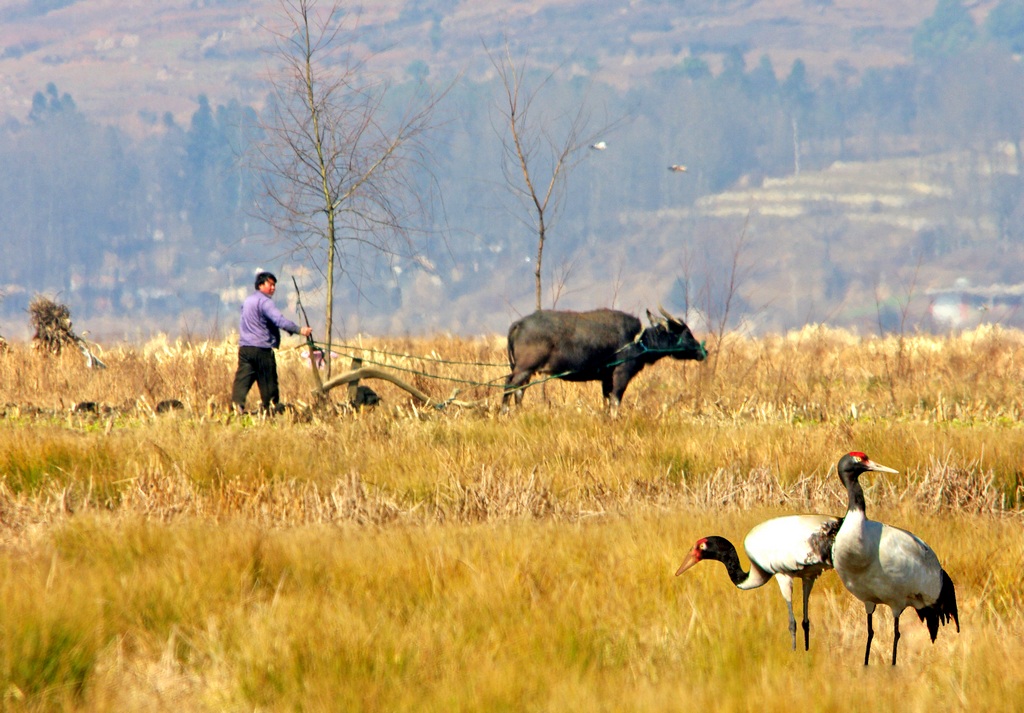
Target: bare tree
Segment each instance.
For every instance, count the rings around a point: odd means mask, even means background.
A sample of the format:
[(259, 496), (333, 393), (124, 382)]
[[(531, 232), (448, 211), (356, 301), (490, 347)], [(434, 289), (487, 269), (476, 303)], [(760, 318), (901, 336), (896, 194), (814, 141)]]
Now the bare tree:
[(585, 103), (559, 114), (552, 106), (539, 107), (542, 91), (554, 80), (555, 72), (547, 74), (532, 88), (526, 85), (526, 62), (516, 63), (506, 41), (503, 54), (496, 55), (484, 47), (503, 84), (504, 95), (499, 103), (502, 125), (498, 130), (502, 138), (502, 171), (506, 185), (517, 198), (530, 218), (523, 221), (537, 232), (537, 247), (534, 272), (536, 310), (542, 307), (542, 274), (544, 250), (549, 230), (557, 219), (565, 194), (565, 186), (569, 173), (582, 159), (582, 150), (596, 140), (600, 132), (608, 131), (611, 127), (606, 126), (597, 131), (591, 130), (592, 119)]
[(433, 94), (424, 88), (410, 99), (404, 112), (394, 112), (386, 106), (390, 83), (373, 79), (364, 59), (357, 58), (340, 0), (322, 8), (316, 0), (279, 0), (283, 27), (274, 30), (276, 67), (271, 78), (272, 88), (263, 140), (258, 146), (260, 177), (266, 200), (258, 205), (260, 216), (289, 241), (292, 252), (304, 254), (326, 282), (325, 332), (327, 343), (325, 355), (329, 360), (334, 321), (334, 300), (337, 278), (345, 275), (359, 290), (369, 260), (413, 254), (412, 222), (426, 210), (416, 180), (425, 173), (414, 170), (425, 164), (428, 157), (423, 141), (433, 111), (448, 89)]
[(684, 248), (680, 264), (679, 287), (682, 293), (676, 298), (684, 303), (684, 314), (689, 321), (691, 308), (697, 311), (712, 339), (713, 349), (709, 350), (709, 365), (700, 371), (701, 378), (709, 381), (714, 378), (729, 336), (727, 329), (742, 328), (746, 319), (742, 313), (745, 300), (742, 294), (743, 288), (751, 277), (754, 267), (747, 256), (750, 240), (748, 226), (750, 218), (748, 213), (737, 236), (727, 249), (715, 235), (713, 250), (704, 244), (698, 255), (694, 255), (688, 248)]

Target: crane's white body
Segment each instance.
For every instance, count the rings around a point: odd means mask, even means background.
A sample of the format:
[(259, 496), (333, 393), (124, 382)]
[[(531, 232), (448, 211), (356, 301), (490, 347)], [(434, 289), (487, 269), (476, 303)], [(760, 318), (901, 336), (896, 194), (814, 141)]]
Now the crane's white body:
[(834, 565), (837, 573), (848, 590), (864, 603), (870, 613), (880, 603), (890, 607), (897, 618), (907, 606), (917, 609), (930, 605), (938, 599), (942, 584), (941, 574), (942, 568), (937, 556), (929, 546), (914, 534), (898, 528), (867, 519), (863, 512), (851, 511), (847, 515), (836, 537), (834, 548)]
[[(773, 575), (779, 575), (780, 588), (787, 579), (791, 590), (793, 577), (814, 579), (828, 567), (826, 554), (814, 545), (813, 539), (820, 534), (825, 524), (838, 521), (835, 517), (824, 515), (796, 515), (770, 519), (755, 526), (744, 539), (744, 548), (752, 566), (750, 581), (737, 586), (741, 589), (752, 589), (763, 585)], [(755, 571), (759, 573), (759, 577), (754, 576)]]
[(848, 510), (834, 540), (832, 555), (834, 567), (845, 587), (864, 603), (867, 616), (867, 639), (863, 664), (868, 665), (873, 634), (873, 614), (878, 603), (887, 605), (893, 612), (893, 634), (892, 665), (897, 661), (900, 616), (907, 607), (913, 607), (921, 620), (926, 623), (933, 643), (939, 626), (953, 619), (959, 632), (958, 613), (954, 585), (932, 549), (913, 533), (866, 518), (865, 498), (858, 477), (865, 472), (897, 473), (894, 469), (872, 462), (863, 452), (851, 452), (841, 458), (837, 467), (840, 479), (847, 488)]

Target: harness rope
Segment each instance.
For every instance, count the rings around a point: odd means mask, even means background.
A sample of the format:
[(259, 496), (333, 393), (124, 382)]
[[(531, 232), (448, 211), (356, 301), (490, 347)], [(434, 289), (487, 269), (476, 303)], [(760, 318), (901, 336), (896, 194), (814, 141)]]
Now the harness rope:
[[(332, 344), (332, 347), (341, 350), (357, 350), (368, 351), (387, 356), (392, 356), (423, 361), (429, 361), (442, 364), (508, 368), (508, 363), (481, 362), (450, 360), (443, 359), (439, 357), (422, 356), (393, 352), (376, 348), (341, 344)], [(312, 342), (317, 346), (320, 351), (324, 351), (322, 347), (326, 347), (326, 343), (318, 342)], [(351, 354), (342, 353), (341, 356), (347, 356), (354, 358)]]

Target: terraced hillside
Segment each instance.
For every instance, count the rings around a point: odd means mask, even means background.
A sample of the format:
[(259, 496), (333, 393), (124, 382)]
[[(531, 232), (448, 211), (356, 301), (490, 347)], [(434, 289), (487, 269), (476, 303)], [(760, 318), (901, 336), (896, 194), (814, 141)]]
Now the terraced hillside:
[[(951, 153), (868, 162), (835, 163), (825, 169), (776, 178), (750, 179), (725, 192), (703, 197), (691, 208), (665, 209), (651, 213), (622, 215), (623, 226), (633, 235), (654, 234), (662, 256), (658, 272), (681, 275), (689, 269), (691, 281), (703, 282), (707, 278), (717, 286), (720, 312), (730, 273), (735, 272), (734, 292), (745, 308), (758, 316), (751, 321), (762, 328), (783, 328), (789, 320), (839, 320), (876, 331), (880, 317), (892, 328), (901, 319), (905, 329), (942, 327), (929, 322), (933, 293), (964, 284), (963, 275), (972, 275), (975, 287), (996, 285), (996, 291), (1017, 285), (1018, 249), (1002, 241), (993, 186), (1002, 179), (1019, 175), (1013, 147), (994, 157)], [(1005, 324), (1018, 324), (1023, 316), (1015, 310), (998, 315)], [(669, 279), (658, 286), (665, 295), (675, 287)], [(691, 294), (698, 307), (707, 299)], [(968, 184), (982, 189), (967, 192)]]

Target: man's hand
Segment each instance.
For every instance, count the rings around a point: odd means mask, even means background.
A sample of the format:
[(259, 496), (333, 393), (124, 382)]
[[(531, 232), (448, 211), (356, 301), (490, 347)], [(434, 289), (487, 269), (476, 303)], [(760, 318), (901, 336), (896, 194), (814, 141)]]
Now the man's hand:
[(300, 327), (300, 334), (304, 337), (311, 337), (313, 329), (310, 326)]

